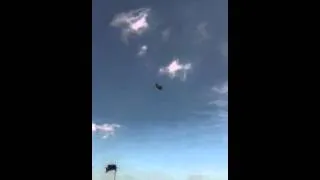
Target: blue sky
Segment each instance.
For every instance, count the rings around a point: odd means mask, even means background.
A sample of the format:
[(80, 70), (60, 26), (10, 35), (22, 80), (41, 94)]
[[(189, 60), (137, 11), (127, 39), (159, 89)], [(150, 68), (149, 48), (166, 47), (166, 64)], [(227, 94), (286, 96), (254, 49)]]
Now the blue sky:
[[(228, 179), (227, 170), (227, 156), (228, 152), (227, 141), (228, 105), (228, 41), (227, 0), (175, 0), (170, 1), (148, 0), (92, 0), (92, 55), (93, 73), (92, 81), (93, 101), (92, 116), (93, 180), (104, 180), (109, 175), (104, 174), (104, 165), (115, 162), (119, 165), (118, 180), (144, 180), (149, 179), (158, 180), (223, 180)], [(164, 86), (164, 91), (157, 91), (154, 86), (156, 82)]]

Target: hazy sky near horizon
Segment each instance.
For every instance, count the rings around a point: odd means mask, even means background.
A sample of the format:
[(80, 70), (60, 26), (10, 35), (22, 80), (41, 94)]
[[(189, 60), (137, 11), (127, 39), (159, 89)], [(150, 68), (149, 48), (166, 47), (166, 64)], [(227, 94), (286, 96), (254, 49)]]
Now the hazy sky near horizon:
[[(116, 180), (228, 180), (228, 138), (227, 134), (228, 112), (228, 0), (173, 0), (169, 1), (149, 0), (92, 0), (92, 92), (92, 116), (93, 180), (101, 180), (107, 178), (103, 167), (108, 163), (116, 162), (119, 168)], [(164, 86), (163, 91), (156, 90), (154, 86), (156, 82)]]

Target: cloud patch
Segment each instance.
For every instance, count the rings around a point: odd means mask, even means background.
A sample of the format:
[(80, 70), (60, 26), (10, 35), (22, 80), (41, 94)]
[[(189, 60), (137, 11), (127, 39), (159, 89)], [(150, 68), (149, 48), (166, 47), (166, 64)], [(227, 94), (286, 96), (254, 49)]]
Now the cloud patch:
[[(228, 81), (225, 81), (225, 82), (219, 85), (215, 86), (211, 88), (211, 97), (208, 103), (208, 105), (212, 107), (212, 109), (210, 110), (204, 110), (197, 113), (199, 115), (204, 115), (215, 123), (217, 123), (215, 127), (218, 128), (223, 128), (227, 126), (228, 120)], [(217, 121), (218, 120), (219, 124)]]
[(136, 35), (142, 35), (149, 28), (148, 17), (151, 10), (152, 9), (146, 8), (139, 8), (141, 9), (132, 10), (128, 12), (118, 13), (120, 14), (115, 15), (110, 24), (111, 26), (119, 28), (122, 30), (122, 40), (127, 43), (128, 39), (129, 36)]
[(113, 136), (115, 133), (116, 129), (121, 127), (120, 125), (116, 124), (103, 124), (99, 125), (94, 123), (92, 123), (92, 132), (93, 134), (96, 133), (102, 134), (102, 138), (105, 139), (109, 137), (109, 136)]
[(171, 33), (171, 29), (169, 28), (166, 29), (161, 32), (162, 40), (164, 41), (168, 41), (169, 38)]
[(143, 56), (147, 53), (148, 47), (147, 45), (144, 45), (140, 47), (139, 50), (138, 54), (136, 55), (140, 56)]
[(218, 94), (218, 99), (217, 99), (208, 103), (211, 105), (213, 105), (213, 104), (219, 107), (219, 108), (223, 108), (224, 109), (228, 108), (228, 81), (225, 82), (218, 86), (214, 86), (211, 90)]
[(208, 23), (206, 22), (201, 22), (201, 23), (197, 25), (197, 31), (200, 37), (199, 41), (203, 41), (211, 38), (210, 37), (210, 36), (206, 28), (207, 28)]
[(226, 100), (219, 100), (221, 99), (209, 102), (209, 105), (213, 105), (213, 104), (219, 107), (224, 107), (228, 106), (228, 101)]
[(228, 81), (224, 82), (222, 85), (218, 86), (215, 86), (211, 89), (217, 93), (224, 95), (227, 95), (228, 93)]
[(224, 57), (228, 58), (228, 42), (223, 42), (225, 43), (222, 43), (221, 49), (221, 53)]
[(167, 75), (172, 79), (178, 77), (183, 81), (185, 81), (186, 80), (188, 71), (192, 69), (191, 63), (187, 63), (185, 64), (179, 63), (179, 59), (178, 58), (174, 58), (170, 64), (165, 67), (161, 67), (159, 70), (159, 73), (163, 75)]

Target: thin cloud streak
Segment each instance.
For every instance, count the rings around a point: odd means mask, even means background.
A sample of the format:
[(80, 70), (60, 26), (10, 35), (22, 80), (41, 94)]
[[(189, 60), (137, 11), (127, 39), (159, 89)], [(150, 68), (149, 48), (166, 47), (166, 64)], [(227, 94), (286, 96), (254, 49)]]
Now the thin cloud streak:
[(220, 94), (228, 94), (228, 81), (226, 81), (226, 82), (219, 86), (215, 86), (211, 89), (214, 91)]
[(213, 104), (219, 107), (224, 107), (228, 106), (228, 101), (226, 100), (217, 100), (209, 102), (209, 105), (213, 105)]
[(221, 54), (228, 59), (228, 42), (226, 42), (222, 44), (221, 50)]

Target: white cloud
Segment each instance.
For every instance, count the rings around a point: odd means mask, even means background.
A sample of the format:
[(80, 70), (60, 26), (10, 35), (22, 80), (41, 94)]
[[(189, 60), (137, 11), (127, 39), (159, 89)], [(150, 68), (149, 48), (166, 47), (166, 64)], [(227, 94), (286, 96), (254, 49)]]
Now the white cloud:
[(159, 73), (162, 74), (167, 75), (171, 78), (174, 79), (172, 78), (180, 77), (181, 80), (186, 80), (187, 74), (188, 71), (192, 69), (191, 63), (184, 64), (180, 64), (179, 61), (180, 60), (176, 58), (174, 59), (173, 59), (171, 63), (167, 66), (166, 67), (162, 67), (159, 69)]
[(161, 32), (162, 38), (163, 41), (167, 41), (169, 38), (171, 33), (171, 29), (169, 28), (166, 29)]
[(96, 124), (92, 123), (92, 132), (96, 132), (97, 128), (96, 129)]
[(210, 36), (206, 28), (208, 24), (207, 22), (201, 22), (201, 23), (197, 25), (197, 32), (199, 33), (200, 37), (200, 41), (206, 40), (210, 38)]
[(115, 134), (116, 128), (120, 128), (121, 126), (117, 124), (104, 124), (98, 125), (94, 123), (92, 123), (92, 133), (99, 133), (103, 134), (102, 138), (105, 139), (109, 137), (109, 136), (113, 136)]
[(138, 56), (144, 56), (146, 53), (148, 49), (148, 46), (146, 45), (144, 45), (140, 47), (138, 54)]
[(141, 35), (149, 28), (148, 17), (150, 12), (150, 8), (139, 8), (141, 9), (132, 10), (128, 12), (124, 13), (117, 14), (113, 19), (110, 24), (111, 26), (121, 28), (122, 30), (122, 37), (125, 42), (127, 42), (128, 37), (131, 35)]
[(220, 94), (228, 94), (228, 81), (227, 81), (220, 86), (216, 86), (212, 88), (212, 90)]

